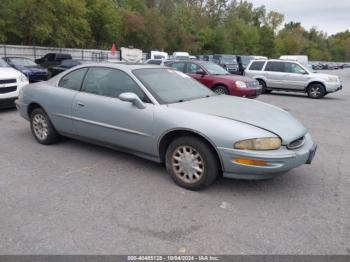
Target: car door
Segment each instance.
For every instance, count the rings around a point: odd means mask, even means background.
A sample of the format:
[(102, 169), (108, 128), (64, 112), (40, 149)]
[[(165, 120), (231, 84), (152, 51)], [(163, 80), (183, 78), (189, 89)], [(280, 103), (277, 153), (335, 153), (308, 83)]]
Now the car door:
[(291, 89), (298, 90), (303, 90), (306, 88), (308, 81), (310, 77), (307, 71), (301, 67), (301, 66), (296, 63), (290, 62), (286, 62), (285, 65), (285, 70), (287, 74), (285, 80), (285, 86)]
[[(112, 145), (134, 150), (139, 152), (148, 153), (152, 152), (153, 136), (154, 105), (149, 100), (142, 90), (130, 76), (126, 72), (116, 69), (105, 67), (91, 67), (86, 76), (80, 93), (75, 97), (72, 116), (75, 130), (79, 136)], [(146, 107), (143, 109), (139, 109), (131, 103), (122, 101), (118, 98), (120, 93), (131, 92), (137, 94), (144, 103)]]
[(48, 97), (55, 98), (45, 101), (44, 100), (46, 111), (50, 114), (50, 118), (54, 125), (57, 130), (62, 133), (74, 134), (73, 125), (72, 118), (71, 120), (73, 102), (75, 97), (79, 92), (82, 85), (82, 82), (88, 69), (89, 68), (81, 68), (76, 70), (75, 70), (68, 73), (62, 77), (56, 86), (50, 86), (44, 90), (46, 91)]
[(264, 73), (267, 87), (273, 88), (277, 88), (282, 89), (287, 87), (285, 87), (285, 83), (284, 81), (287, 76), (287, 74), (285, 71), (285, 62), (281, 61), (268, 61), (265, 67)]

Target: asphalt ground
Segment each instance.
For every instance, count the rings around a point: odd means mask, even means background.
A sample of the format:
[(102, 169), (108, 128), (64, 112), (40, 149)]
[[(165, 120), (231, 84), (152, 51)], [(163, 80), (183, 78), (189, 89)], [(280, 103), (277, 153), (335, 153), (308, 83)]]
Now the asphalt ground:
[(308, 128), (319, 147), (312, 165), (304, 165), (272, 180), (260, 181), (245, 181), (221, 179), (208, 189), (200, 192), (187, 191), (175, 185), (161, 165), (127, 154), (69, 139), (63, 139), (60, 143), (50, 146), (39, 145), (31, 135), (28, 123), (13, 110), (0, 110), (0, 254), (350, 254), (350, 76), (350, 69), (331, 71), (331, 73), (340, 75), (344, 82), (344, 89), (321, 100), (312, 100), (301, 94), (275, 93), (259, 96), (259, 100), (279, 106), (290, 112)]

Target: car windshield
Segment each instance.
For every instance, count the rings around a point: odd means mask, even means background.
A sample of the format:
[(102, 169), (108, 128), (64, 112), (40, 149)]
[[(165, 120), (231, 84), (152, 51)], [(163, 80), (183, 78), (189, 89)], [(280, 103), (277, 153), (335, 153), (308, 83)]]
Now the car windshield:
[(9, 66), (4, 60), (0, 58), (0, 67), (9, 67)]
[(236, 61), (236, 57), (234, 56), (223, 56), (221, 59), (221, 63), (226, 65), (229, 64), (234, 64), (238, 63)]
[(9, 59), (12, 64), (20, 66), (36, 66), (37, 64), (32, 61), (32, 60), (24, 58), (11, 58)]
[(172, 69), (155, 69), (138, 69), (133, 71), (133, 73), (143, 84), (152, 94), (157, 100), (161, 104), (167, 104), (187, 101), (196, 99), (203, 98), (215, 95), (212, 91), (195, 80), (183, 73)]
[(201, 65), (210, 73), (208, 74), (215, 75), (228, 75), (229, 73), (224, 69), (220, 66), (214, 63), (202, 63)]

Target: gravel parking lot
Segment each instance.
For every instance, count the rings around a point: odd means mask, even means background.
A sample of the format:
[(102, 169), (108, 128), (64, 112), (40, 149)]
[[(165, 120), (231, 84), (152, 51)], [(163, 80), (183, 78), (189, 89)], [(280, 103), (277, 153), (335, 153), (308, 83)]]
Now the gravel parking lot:
[(0, 171), (0, 254), (228, 254), (350, 254), (350, 131), (350, 69), (328, 72), (342, 76), (345, 89), (320, 100), (313, 100), (302, 94), (278, 93), (263, 95), (258, 99), (284, 108), (305, 124), (320, 147), (311, 166), (305, 165), (273, 180), (261, 181), (244, 181), (221, 179), (208, 189), (200, 192), (187, 191), (175, 185), (162, 166), (133, 156), (104, 148), (68, 139), (52, 146), (40, 146), (31, 135), (28, 123), (13, 110), (0, 110), (0, 140), (1, 146)]

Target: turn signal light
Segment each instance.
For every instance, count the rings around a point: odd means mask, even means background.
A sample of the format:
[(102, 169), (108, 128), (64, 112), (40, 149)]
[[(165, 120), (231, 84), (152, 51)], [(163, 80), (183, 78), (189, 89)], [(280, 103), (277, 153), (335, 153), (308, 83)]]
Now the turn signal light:
[(233, 160), (234, 164), (235, 163), (247, 165), (260, 166), (267, 166), (267, 162), (262, 160), (254, 160), (248, 159), (236, 158), (234, 159)]

